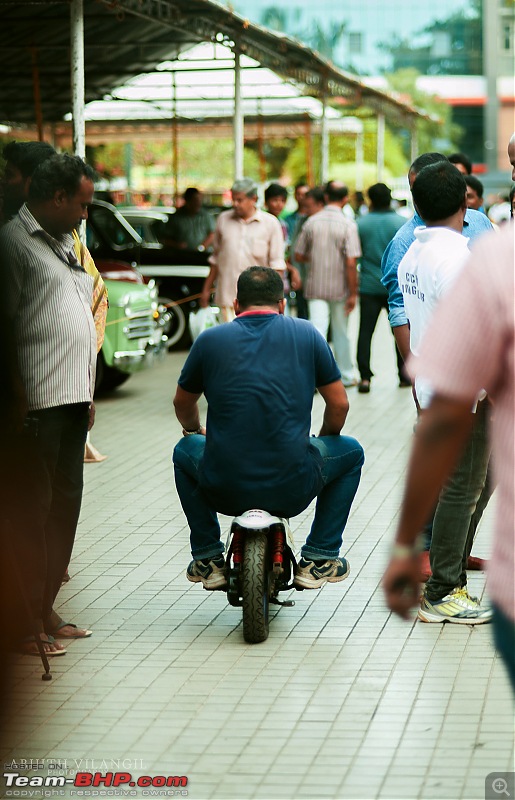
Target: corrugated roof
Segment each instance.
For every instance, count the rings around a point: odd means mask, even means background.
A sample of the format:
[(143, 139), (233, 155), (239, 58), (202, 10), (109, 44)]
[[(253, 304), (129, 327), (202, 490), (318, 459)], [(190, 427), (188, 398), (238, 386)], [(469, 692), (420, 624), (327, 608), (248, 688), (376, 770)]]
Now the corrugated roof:
[[(346, 98), (351, 108), (364, 105), (406, 124), (419, 115), (418, 110), (378, 90), (368, 87), (353, 76), (340, 70), (304, 45), (288, 36), (280, 35), (252, 23), (213, 0), (84, 0), (85, 68), (86, 101), (100, 99), (128, 79), (151, 69), (162, 60), (174, 60), (182, 52), (200, 41), (218, 41), (227, 44), (236, 43), (242, 51), (285, 78), (293, 79), (303, 85), (307, 95), (319, 97), (324, 94)], [(44, 122), (59, 121), (71, 108), (70, 71), (70, 0), (0, 0), (0, 120), (5, 123), (14, 122), (31, 124), (35, 122), (34, 89), (34, 73), (38, 74)]]

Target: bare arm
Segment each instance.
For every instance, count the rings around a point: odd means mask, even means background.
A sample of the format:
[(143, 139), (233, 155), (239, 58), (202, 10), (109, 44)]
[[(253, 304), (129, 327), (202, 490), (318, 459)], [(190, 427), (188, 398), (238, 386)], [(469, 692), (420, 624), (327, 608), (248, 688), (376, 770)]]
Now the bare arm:
[(286, 266), (288, 273), (291, 288), (295, 291), (302, 288), (302, 280), (299, 272), (297, 268), (293, 266), (290, 262), (286, 262)]
[(329, 384), (318, 387), (318, 391), (324, 400), (326, 405), (321, 429), (318, 436), (339, 435), (344, 425), (349, 409), (349, 403), (346, 391), (340, 379)]
[(357, 272), (357, 259), (354, 257), (346, 257), (345, 271), (347, 291), (347, 295), (345, 303), (345, 312), (348, 316), (355, 307), (357, 299), (357, 287), (358, 283)]
[(436, 395), (430, 408), (422, 413), (413, 444), (395, 544), (402, 552), (392, 558), (383, 577), (383, 587), (389, 608), (406, 619), (410, 611), (419, 601), (416, 560), (410, 552), (420, 531), (429, 517), (443, 484), (455, 465), (474, 421), (474, 416), (471, 412), (472, 401), (456, 401)]
[(178, 385), (173, 402), (177, 419), (181, 424), (184, 430), (189, 431), (194, 431), (198, 430), (205, 434), (205, 428), (201, 427), (198, 403), (201, 394), (195, 394), (188, 392)]
[(218, 265), (212, 265), (209, 274), (205, 280), (201, 294), (200, 301), (200, 306), (203, 308), (207, 307), (209, 304), (213, 286), (218, 274)]
[(207, 248), (211, 246), (214, 240), (214, 231), (211, 231), (207, 236), (202, 243), (202, 246), (207, 249)]
[(403, 360), (406, 361), (410, 353), (410, 332), (408, 324), (404, 324), (392, 328), (396, 343)]

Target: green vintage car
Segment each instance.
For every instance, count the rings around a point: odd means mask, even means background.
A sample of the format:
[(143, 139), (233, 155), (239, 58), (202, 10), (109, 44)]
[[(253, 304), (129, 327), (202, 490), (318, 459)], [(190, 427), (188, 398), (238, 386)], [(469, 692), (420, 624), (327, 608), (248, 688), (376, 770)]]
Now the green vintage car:
[(153, 280), (146, 282), (136, 267), (141, 239), (114, 207), (108, 204), (94, 201), (88, 217), (86, 229), (86, 243), (107, 286), (109, 301), (104, 343), (97, 359), (96, 391), (111, 390), (125, 382), (134, 372), (151, 365), (157, 356), (166, 352), (166, 340), (165, 330), (169, 323), (169, 316), (166, 308), (159, 304), (156, 284)]
[(156, 357), (165, 351), (166, 336), (162, 333), (166, 322), (166, 310), (160, 309), (157, 299), (157, 289), (154, 283), (145, 284), (140, 274), (131, 266), (122, 262), (97, 260), (97, 266), (103, 277), (108, 291), (109, 301), (104, 342), (97, 361), (96, 391), (111, 390), (125, 382), (133, 372), (151, 365)]

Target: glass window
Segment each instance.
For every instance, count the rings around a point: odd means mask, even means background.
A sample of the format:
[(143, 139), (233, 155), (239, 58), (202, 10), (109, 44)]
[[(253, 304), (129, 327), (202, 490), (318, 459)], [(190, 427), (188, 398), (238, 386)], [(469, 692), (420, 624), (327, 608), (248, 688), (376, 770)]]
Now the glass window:
[(512, 50), (512, 26), (509, 24), (504, 24), (503, 27), (503, 48), (506, 50)]
[(349, 32), (348, 36), (349, 54), (361, 54), (363, 51), (363, 34), (360, 32)]
[[(108, 209), (100, 206), (92, 206), (89, 212), (91, 219), (91, 226), (94, 230), (96, 239), (100, 238), (112, 247), (122, 250), (132, 247), (137, 243), (130, 231), (124, 225), (117, 215)], [(100, 241), (96, 245), (97, 249), (100, 243)]]

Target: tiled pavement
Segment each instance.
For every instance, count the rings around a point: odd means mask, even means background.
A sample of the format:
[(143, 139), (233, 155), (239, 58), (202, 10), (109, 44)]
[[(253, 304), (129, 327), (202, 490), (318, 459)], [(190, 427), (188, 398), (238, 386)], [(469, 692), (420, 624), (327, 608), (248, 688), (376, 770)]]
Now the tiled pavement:
[[(52, 661), (53, 682), (43, 684), (38, 659), (19, 658), (13, 685), (14, 706), (2, 762), (39, 759), (56, 762), (69, 770), (128, 771), (135, 775), (188, 776), (187, 789), (154, 790), (153, 797), (186, 796), (192, 799), (259, 798), (290, 800), (297, 798), (428, 798), (476, 800), (485, 796), (486, 775), (513, 769), (513, 704), (503, 668), (492, 647), (490, 626), (446, 626), (404, 623), (387, 613), (379, 585), (395, 523), (414, 414), (410, 391), (397, 388), (391, 339), (384, 318), (375, 339), (373, 389), (367, 397), (350, 390), (351, 408), (346, 428), (364, 444), (367, 462), (346, 534), (344, 550), (353, 566), (350, 578), (344, 583), (295, 594), (296, 607), (274, 609), (268, 642), (251, 646), (242, 641), (241, 610), (228, 606), (224, 593), (209, 593), (185, 581), (184, 570), (189, 558), (187, 531), (173, 485), (169, 454), (181, 431), (172, 414), (171, 399), (184, 354), (172, 354), (153, 370), (135, 376), (113, 396), (99, 401), (93, 443), (110, 458), (102, 464), (86, 465), (86, 491), (69, 584), (62, 588), (60, 612), (68, 619), (94, 628), (92, 639), (69, 643), (67, 656)], [(489, 508), (474, 550), (484, 556), (489, 550), (492, 512)], [(307, 533), (312, 509), (292, 521), (299, 547)], [(470, 573), (472, 593), (483, 593), (484, 576)], [(104, 796), (145, 796), (142, 790), (123, 788)], [(315, 397), (314, 430), (321, 422), (322, 400)], [(61, 796), (74, 797), (70, 786)]]

